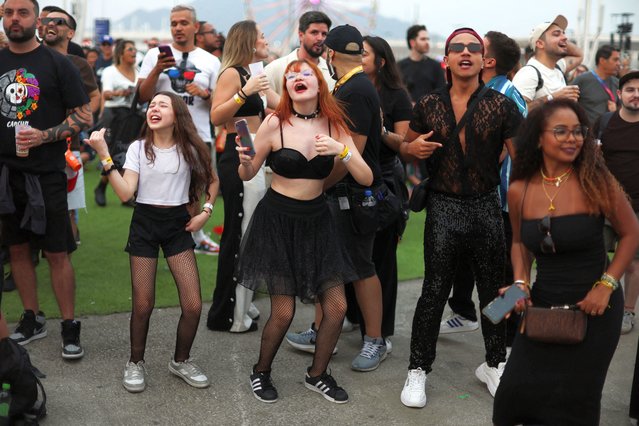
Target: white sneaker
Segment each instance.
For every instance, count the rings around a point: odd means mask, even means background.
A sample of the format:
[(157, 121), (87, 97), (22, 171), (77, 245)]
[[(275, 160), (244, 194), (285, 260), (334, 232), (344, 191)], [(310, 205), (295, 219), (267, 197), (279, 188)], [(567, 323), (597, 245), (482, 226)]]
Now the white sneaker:
[(182, 362), (177, 362), (172, 359), (170, 362), (168, 367), (170, 372), (181, 378), (190, 385), (197, 388), (205, 388), (209, 386), (209, 381), (207, 377), (198, 366), (189, 359)]
[(144, 391), (146, 386), (145, 379), (146, 373), (143, 359), (137, 363), (134, 363), (130, 361), (127, 362), (124, 372), (123, 385), (126, 390), (132, 393), (135, 393)]
[(357, 329), (359, 327), (355, 324), (354, 324), (345, 317), (343, 323), (342, 329), (342, 333), (349, 332), (351, 332)]
[(505, 362), (499, 363), (497, 367), (489, 367), (485, 361), (476, 369), (475, 374), (478, 379), (482, 382), (486, 384), (490, 394), (494, 397), (497, 389), (506, 364)]
[(452, 313), (440, 323), (440, 334), (447, 334), (461, 332), (468, 332), (477, 330), (479, 328), (479, 324), (477, 321), (473, 321), (469, 320), (458, 314)]
[(392, 343), (390, 339), (390, 338), (387, 337), (383, 340), (385, 340), (386, 346), (386, 353), (389, 354), (391, 353), (393, 348)]
[(628, 311), (624, 311), (624, 313), (621, 328), (621, 334), (626, 334), (632, 331), (635, 321), (635, 314), (632, 312)]
[(408, 370), (408, 375), (403, 389), (401, 393), (401, 402), (408, 407), (421, 408), (425, 406), (427, 401), (425, 389), (427, 374), (420, 368)]

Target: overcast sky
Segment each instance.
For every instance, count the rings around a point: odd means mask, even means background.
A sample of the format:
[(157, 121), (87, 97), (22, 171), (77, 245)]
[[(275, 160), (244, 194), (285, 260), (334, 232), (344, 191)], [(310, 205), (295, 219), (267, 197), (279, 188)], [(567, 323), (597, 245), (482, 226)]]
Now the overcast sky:
[[(533, 26), (539, 23), (551, 20), (558, 14), (564, 14), (569, 22), (569, 31), (573, 29), (577, 31), (583, 0), (422, 0), (378, 0), (379, 14), (425, 24), (433, 32), (446, 36), (455, 28), (463, 26), (473, 26), (480, 34), (492, 30), (498, 30), (514, 37), (523, 37), (528, 35)], [(133, 1), (129, 0), (88, 0), (88, 18), (105, 17), (117, 19), (139, 8), (152, 9), (171, 6), (181, 3), (189, 3), (188, 0), (177, 1), (173, 0)], [(604, 6), (603, 34), (608, 34), (617, 26), (619, 18), (610, 17), (614, 13), (635, 13), (631, 19), (634, 23), (633, 34), (639, 34), (639, 0), (591, 0), (592, 7), (591, 32), (595, 31), (598, 22), (597, 18), (600, 4)], [(324, 0), (334, 7), (342, 2), (346, 4), (365, 4), (368, 0)], [(71, 0), (40, 0), (41, 5), (53, 4), (64, 7)], [(281, 0), (283, 4), (287, 4), (289, 0)], [(241, 8), (241, 1), (236, 2)]]

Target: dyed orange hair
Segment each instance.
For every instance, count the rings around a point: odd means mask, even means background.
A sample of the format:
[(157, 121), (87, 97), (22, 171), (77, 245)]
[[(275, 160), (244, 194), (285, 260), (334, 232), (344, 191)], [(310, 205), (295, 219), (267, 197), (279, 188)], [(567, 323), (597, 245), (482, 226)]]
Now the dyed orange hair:
[(346, 116), (343, 108), (335, 98), (329, 93), (328, 86), (319, 68), (313, 63), (305, 59), (299, 59), (288, 64), (282, 77), (282, 94), (278, 106), (276, 107), (275, 114), (281, 122), (286, 122), (290, 125), (290, 118), (293, 113), (292, 101), (286, 87), (286, 81), (285, 74), (291, 71), (299, 72), (303, 64), (308, 65), (315, 75), (318, 81), (319, 97), (318, 102), (319, 116), (327, 119), (331, 125), (337, 128), (338, 135), (342, 132), (349, 133), (348, 124), (350, 121)]

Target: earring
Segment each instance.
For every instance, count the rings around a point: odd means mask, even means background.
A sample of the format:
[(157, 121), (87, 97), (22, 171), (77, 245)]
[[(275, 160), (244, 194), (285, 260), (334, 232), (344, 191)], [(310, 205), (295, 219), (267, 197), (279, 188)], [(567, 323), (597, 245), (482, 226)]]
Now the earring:
[(257, 49), (255, 48), (253, 48), (253, 53), (256, 53)]

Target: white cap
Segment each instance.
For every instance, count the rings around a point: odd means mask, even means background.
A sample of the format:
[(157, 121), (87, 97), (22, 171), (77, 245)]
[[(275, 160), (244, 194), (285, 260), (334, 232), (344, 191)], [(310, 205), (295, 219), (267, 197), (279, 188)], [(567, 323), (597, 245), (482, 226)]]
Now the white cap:
[(567, 19), (562, 15), (557, 15), (555, 19), (550, 22), (546, 22), (538, 25), (533, 29), (529, 39), (529, 43), (531, 48), (535, 51), (535, 46), (536, 42), (548, 29), (553, 24), (558, 26), (565, 31), (567, 27), (568, 23)]

